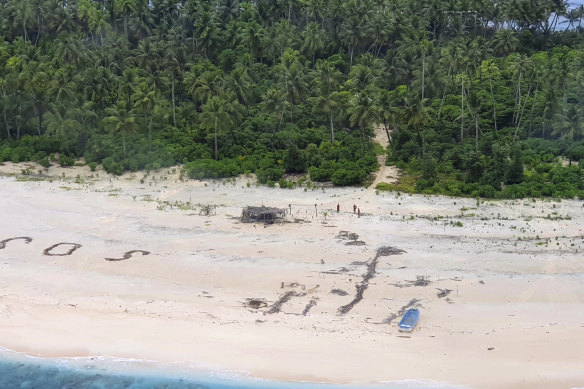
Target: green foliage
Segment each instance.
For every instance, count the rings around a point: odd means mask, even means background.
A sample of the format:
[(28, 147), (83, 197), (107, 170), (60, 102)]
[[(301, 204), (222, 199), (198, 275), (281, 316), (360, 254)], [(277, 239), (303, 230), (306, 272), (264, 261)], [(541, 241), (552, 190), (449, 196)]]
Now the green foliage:
[(185, 164), (184, 168), (189, 178), (197, 179), (212, 178), (221, 178), (230, 177), (241, 173), (241, 167), (237, 160), (227, 159), (221, 161), (217, 161), (210, 159), (202, 159)]
[(261, 168), (256, 171), (257, 178), (260, 183), (265, 184), (268, 182), (275, 182), (280, 180), (284, 173), (284, 169), (279, 168), (275, 167), (269, 167), (267, 168)]
[(58, 158), (58, 162), (61, 167), (65, 167), (72, 166), (75, 164), (75, 158), (68, 156), (64, 154), (60, 154)]
[(358, 166), (358, 164), (347, 162), (343, 164), (340, 164), (331, 175), (331, 180), (334, 185), (339, 186), (357, 185), (363, 182), (367, 178), (367, 174), (366, 170)]
[[(565, 182), (556, 174), (559, 164), (584, 166), (583, 86), (584, 35), (580, 32), (581, 9), (566, 9), (567, 3), (521, 0), (513, 7), (491, 2), (370, 2), (215, 2), (166, 2), (155, 1), (65, 2), (38, 0), (31, 2), (3, 2), (0, 13), (0, 67), (0, 161), (36, 161), (47, 167), (52, 155), (59, 155), (59, 164), (70, 164), (72, 156), (83, 156), (88, 164), (101, 164), (106, 171), (116, 174), (183, 163), (189, 177), (221, 177), (255, 172), (261, 182), (278, 182), (285, 173), (308, 173), (313, 181), (331, 181), (336, 185), (362, 185), (377, 168), (376, 156), (384, 151), (371, 143), (372, 129), (378, 126), (391, 130), (391, 142), (387, 149), (388, 161), (405, 170), (404, 178), (396, 187), (403, 191), (493, 197), (533, 195), (570, 197), (581, 190), (579, 182)], [(567, 20), (553, 31), (550, 22), (557, 17)], [(579, 173), (566, 172), (573, 179), (581, 178)]]
[(506, 184), (518, 184), (523, 182), (524, 176), (523, 165), (521, 157), (521, 152), (517, 147), (513, 153), (513, 160), (506, 173)]

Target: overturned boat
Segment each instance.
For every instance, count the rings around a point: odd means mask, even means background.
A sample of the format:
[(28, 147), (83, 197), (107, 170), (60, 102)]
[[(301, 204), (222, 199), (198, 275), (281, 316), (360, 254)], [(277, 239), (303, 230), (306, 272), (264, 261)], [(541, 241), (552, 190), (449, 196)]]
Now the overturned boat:
[(398, 325), (400, 331), (409, 332), (413, 330), (417, 323), (419, 319), (420, 313), (417, 308), (411, 308), (406, 312), (401, 320)]

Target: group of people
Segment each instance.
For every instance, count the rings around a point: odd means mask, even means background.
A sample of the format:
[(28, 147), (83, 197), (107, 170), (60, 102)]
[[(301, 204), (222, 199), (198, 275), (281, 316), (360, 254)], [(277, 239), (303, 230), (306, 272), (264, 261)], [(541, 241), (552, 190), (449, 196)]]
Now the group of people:
[[(360, 208), (358, 208), (354, 203), (353, 207), (353, 211), (354, 215), (356, 213), (360, 218)], [(341, 212), (340, 211), (340, 204), (337, 204), (337, 213)]]

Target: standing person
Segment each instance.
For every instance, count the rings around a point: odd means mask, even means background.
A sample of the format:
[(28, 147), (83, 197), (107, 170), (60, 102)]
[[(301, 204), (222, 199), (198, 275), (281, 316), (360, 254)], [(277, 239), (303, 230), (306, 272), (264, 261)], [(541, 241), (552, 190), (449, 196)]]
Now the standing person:
[(357, 211), (358, 217), (359, 219), (360, 217), (360, 209), (359, 207)]
[(353, 207), (353, 211), (355, 214), (357, 207), (354, 203)]
[(337, 213), (341, 212), (340, 211), (340, 204), (337, 204)]

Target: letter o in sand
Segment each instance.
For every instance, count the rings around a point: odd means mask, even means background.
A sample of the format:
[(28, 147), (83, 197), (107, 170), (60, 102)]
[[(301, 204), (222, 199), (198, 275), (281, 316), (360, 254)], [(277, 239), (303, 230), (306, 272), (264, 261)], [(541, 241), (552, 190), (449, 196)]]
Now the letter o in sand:
[[(43, 254), (47, 256), (66, 256), (70, 255), (76, 250), (82, 246), (81, 244), (73, 243), (68, 243), (62, 242), (64, 243), (58, 243), (54, 245), (51, 246), (43, 251)], [(51, 253), (51, 251), (62, 245), (68, 245), (72, 246), (67, 252), (63, 253)]]

